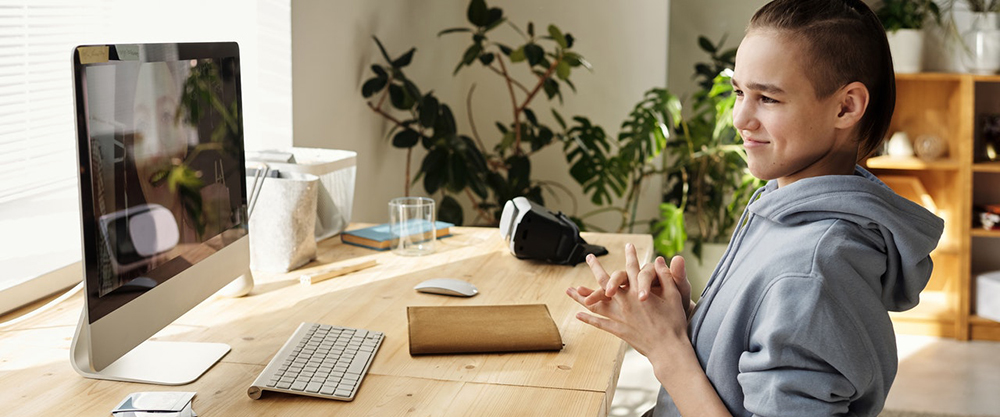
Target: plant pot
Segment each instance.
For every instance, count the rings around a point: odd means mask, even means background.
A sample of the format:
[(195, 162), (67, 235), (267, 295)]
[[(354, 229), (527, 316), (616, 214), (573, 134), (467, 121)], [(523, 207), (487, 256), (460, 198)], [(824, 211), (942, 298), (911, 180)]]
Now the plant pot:
[(967, 70), (972, 73), (986, 75), (995, 74), (1000, 68), (1000, 29), (998, 29), (998, 21), (1000, 21), (1000, 13), (974, 13), (972, 28), (962, 36), (966, 48), (965, 65)]
[(691, 251), (694, 245), (694, 242), (686, 242), (685, 249), (681, 251), (680, 255), (685, 259), (685, 264), (688, 280), (690, 281), (692, 288), (691, 296), (692, 300), (697, 301), (704, 290), (716, 266), (722, 258), (728, 245), (724, 243), (704, 243), (702, 247), (702, 259), (700, 263), (698, 259)]
[(901, 29), (886, 33), (892, 57), (894, 69), (896, 74), (911, 73), (917, 73), (922, 70), (922, 66), (924, 35), (922, 31), (918, 29)]

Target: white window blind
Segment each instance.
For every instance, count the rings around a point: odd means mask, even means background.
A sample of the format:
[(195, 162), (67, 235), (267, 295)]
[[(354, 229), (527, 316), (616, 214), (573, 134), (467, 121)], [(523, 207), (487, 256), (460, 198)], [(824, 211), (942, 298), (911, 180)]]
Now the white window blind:
[(290, 0), (154, 0), (0, 0), (0, 291), (79, 260), (81, 254), (76, 171), (76, 139), (71, 56), (73, 47), (79, 44), (234, 41), (240, 43), (245, 142), (248, 149), (291, 147), (291, 89)]

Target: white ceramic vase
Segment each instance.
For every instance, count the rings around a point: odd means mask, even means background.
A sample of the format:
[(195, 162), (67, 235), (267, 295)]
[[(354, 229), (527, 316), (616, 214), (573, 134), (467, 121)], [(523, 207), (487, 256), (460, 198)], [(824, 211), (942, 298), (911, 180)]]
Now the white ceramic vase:
[(888, 39), (893, 62), (894, 69), (897, 74), (910, 73), (919, 73), (922, 69), (924, 35), (923, 31), (918, 29), (900, 29), (886, 33)]
[(990, 75), (1000, 71), (1000, 29), (997, 28), (1000, 21), (1000, 13), (975, 13), (972, 24), (972, 28), (962, 36), (966, 49), (965, 66), (968, 71), (975, 74)]

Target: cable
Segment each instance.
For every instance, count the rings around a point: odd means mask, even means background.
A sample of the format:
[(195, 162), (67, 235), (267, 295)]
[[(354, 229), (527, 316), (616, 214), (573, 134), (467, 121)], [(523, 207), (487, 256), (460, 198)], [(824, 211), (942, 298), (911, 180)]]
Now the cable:
[(6, 328), (27, 320), (44, 312), (50, 309), (54, 306), (74, 295), (83, 288), (84, 285), (82, 281), (58, 297), (28, 313), (5, 322), (0, 323), (0, 329)]

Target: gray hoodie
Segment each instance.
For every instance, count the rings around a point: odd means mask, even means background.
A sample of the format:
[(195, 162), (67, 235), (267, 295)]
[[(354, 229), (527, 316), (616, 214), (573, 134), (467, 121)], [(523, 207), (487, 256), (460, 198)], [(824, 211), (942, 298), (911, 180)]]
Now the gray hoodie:
[[(736, 416), (817, 416), (840, 415), (875, 416), (881, 410), (897, 369), (896, 344), (888, 311), (902, 311), (915, 307), (933, 269), (929, 253), (935, 248), (943, 230), (943, 221), (918, 205), (893, 193), (887, 186), (859, 166), (854, 175), (834, 175), (802, 179), (779, 189), (773, 180), (759, 190), (747, 208), (690, 321), (689, 334), (702, 367), (728, 409)], [(654, 415), (658, 417), (679, 415), (669, 395), (661, 388)]]

